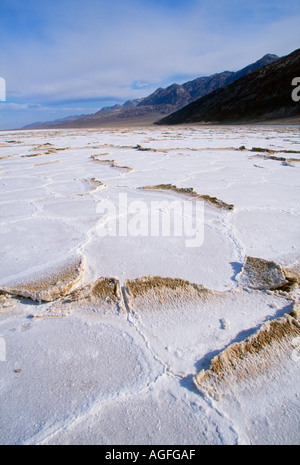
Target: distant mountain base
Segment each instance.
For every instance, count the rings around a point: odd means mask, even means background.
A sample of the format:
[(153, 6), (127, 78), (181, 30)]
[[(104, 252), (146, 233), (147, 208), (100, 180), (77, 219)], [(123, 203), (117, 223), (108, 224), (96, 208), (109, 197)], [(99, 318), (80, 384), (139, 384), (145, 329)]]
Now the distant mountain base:
[(41, 124), (33, 124), (24, 128), (25, 129), (41, 129), (49, 128), (47, 129), (64, 128), (82, 128), (105, 127), (139, 126), (142, 125), (151, 125), (156, 121), (164, 116), (168, 115), (175, 111), (176, 107), (168, 105), (165, 105), (157, 108), (150, 106), (135, 108), (122, 107), (109, 111), (101, 112), (101, 111), (93, 115), (88, 115), (79, 118), (66, 121), (55, 121)]

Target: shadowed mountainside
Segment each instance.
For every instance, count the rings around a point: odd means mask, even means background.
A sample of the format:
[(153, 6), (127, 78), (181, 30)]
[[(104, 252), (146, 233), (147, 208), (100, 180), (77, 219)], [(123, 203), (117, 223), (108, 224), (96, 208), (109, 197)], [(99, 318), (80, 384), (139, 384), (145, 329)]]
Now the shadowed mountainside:
[(155, 123), (169, 125), (199, 122), (227, 123), (244, 122), (259, 122), (300, 116), (300, 104), (292, 99), (292, 79), (300, 75), (300, 48), (292, 53), (245, 76), (224, 87), (216, 90)]

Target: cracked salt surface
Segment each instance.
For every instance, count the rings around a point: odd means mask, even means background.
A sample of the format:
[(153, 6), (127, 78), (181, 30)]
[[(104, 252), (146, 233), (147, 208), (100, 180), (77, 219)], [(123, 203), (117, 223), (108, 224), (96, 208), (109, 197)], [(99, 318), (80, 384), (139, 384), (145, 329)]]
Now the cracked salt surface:
[[(223, 127), (193, 127), (160, 129), (37, 131), (3, 132), (0, 136), (0, 290), (10, 286), (47, 283), (47, 273), (51, 272), (66, 289), (67, 294), (45, 293), (56, 300), (42, 303), (0, 292), (0, 335), (6, 343), (6, 362), (0, 362), (0, 444), (299, 444), (299, 364), (289, 351), (282, 353), (280, 346), (274, 360), (281, 356), (281, 363), (270, 364), (267, 370), (247, 379), (247, 384), (235, 382), (229, 388), (222, 384), (218, 388), (222, 394), (219, 401), (198, 391), (192, 379), (202, 370), (209, 370), (213, 358), (229, 347), (250, 337), (265, 323), (290, 313), (299, 296), (298, 284), (287, 292), (253, 289), (239, 278), (247, 256), (274, 261), (284, 270), (299, 260), (299, 163), (289, 166), (274, 159), (259, 159), (260, 170), (251, 148), (299, 151), (299, 128), (279, 126)], [(107, 200), (117, 206), (120, 194), (127, 194), (129, 202), (141, 200), (148, 206), (152, 200), (178, 201), (178, 193), (141, 191), (140, 186), (170, 185), (182, 189), (192, 188), (197, 192), (233, 205), (234, 211), (223, 211), (206, 204), (204, 213), (204, 242), (199, 248), (187, 248), (183, 237), (101, 237), (97, 228), (105, 219), (99, 212), (99, 203)], [(128, 294), (127, 282), (143, 276), (161, 276), (165, 278), (186, 280), (189, 284), (171, 290), (163, 285), (137, 297)], [(69, 286), (59, 276), (59, 270), (78, 256), (84, 257), (83, 274)], [(206, 298), (192, 294), (191, 282), (207, 288)], [(92, 295), (89, 291), (95, 282), (107, 284)], [(31, 158), (26, 155), (43, 152), (43, 156)], [(114, 164), (96, 163), (101, 160), (114, 160)], [(250, 150), (238, 150), (243, 145)]]

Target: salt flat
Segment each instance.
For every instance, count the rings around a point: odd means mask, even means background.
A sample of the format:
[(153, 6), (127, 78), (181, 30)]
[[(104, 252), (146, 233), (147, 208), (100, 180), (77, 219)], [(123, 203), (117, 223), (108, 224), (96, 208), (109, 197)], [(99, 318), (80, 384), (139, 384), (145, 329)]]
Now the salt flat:
[[(298, 126), (195, 126), (190, 127), (76, 130), (9, 131), (0, 133), (0, 320), (0, 397), (0, 444), (299, 444), (299, 325), (300, 188), (299, 179), (300, 143)], [(197, 246), (187, 246), (187, 234), (150, 234), (139, 234), (142, 219), (158, 205), (159, 218), (168, 220), (177, 202), (203, 205), (203, 218), (197, 224), (200, 241)], [(267, 343), (260, 343), (263, 325), (279, 320), (280, 334), (268, 329)], [(181, 210), (174, 220), (177, 225), (192, 219), (188, 210)], [(249, 277), (247, 257), (254, 257), (255, 284)], [(220, 354), (229, 364), (210, 374)], [(131, 225), (127, 234), (120, 235), (113, 228), (122, 224)], [(251, 339), (250, 352), (238, 352)], [(135, 215), (139, 204), (145, 216)]]

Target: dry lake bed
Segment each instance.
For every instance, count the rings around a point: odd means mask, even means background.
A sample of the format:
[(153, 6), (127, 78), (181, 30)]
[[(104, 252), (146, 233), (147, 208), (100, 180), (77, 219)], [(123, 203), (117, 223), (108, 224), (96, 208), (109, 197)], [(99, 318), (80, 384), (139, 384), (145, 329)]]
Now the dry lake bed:
[(0, 134), (0, 444), (113, 444), (158, 445), (300, 444), (300, 315), (299, 302), (300, 256), (300, 126), (196, 126), (116, 129), (9, 131)]

